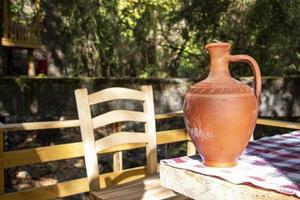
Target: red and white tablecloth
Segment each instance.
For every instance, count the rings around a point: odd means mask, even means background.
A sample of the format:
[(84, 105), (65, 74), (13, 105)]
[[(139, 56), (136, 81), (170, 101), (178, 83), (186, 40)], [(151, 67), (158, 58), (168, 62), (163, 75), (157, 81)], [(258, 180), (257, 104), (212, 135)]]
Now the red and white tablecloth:
[(293, 195), (300, 197), (300, 131), (296, 131), (291, 133), (282, 135), (278, 135), (271, 137), (265, 137), (255, 141), (250, 142), (246, 149), (240, 158), (237, 166), (230, 168), (218, 168), (206, 167), (201, 163), (201, 159), (199, 155), (188, 157), (188, 156), (170, 159), (161, 160), (161, 164), (169, 165), (178, 168), (189, 170), (198, 173), (215, 176), (219, 177), (235, 184), (251, 183), (262, 188), (274, 190), (284, 194)]

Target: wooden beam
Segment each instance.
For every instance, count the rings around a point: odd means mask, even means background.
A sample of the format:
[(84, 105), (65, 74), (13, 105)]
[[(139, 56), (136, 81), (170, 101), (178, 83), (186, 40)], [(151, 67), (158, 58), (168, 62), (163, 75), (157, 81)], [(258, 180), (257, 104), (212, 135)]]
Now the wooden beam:
[(4, 168), (8, 168), (18, 166), (40, 163), (59, 160), (68, 159), (79, 157), (83, 156), (83, 147), (82, 142), (76, 142), (78, 143), (73, 143), (58, 145), (42, 147), (28, 149), (12, 151), (4, 152), (3, 156), (4, 158)]
[(156, 114), (155, 117), (156, 120), (167, 119), (177, 117), (182, 117), (183, 115), (183, 111), (178, 111), (174, 112), (161, 114)]
[(276, 120), (264, 119), (260, 118), (257, 120), (257, 124), (262, 125), (278, 127), (294, 129), (300, 129), (300, 123), (284, 121)]
[(186, 141), (188, 138), (187, 133), (185, 129), (176, 129), (172, 130), (164, 131), (157, 132), (157, 144), (165, 144), (177, 142)]
[(24, 41), (20, 41), (15, 39), (12, 39), (8, 37), (2, 37), (1, 41), (1, 45), (3, 46), (10, 47), (18, 48), (31, 49), (39, 49), (41, 48), (41, 44), (39, 43), (33, 43)]
[[(50, 146), (42, 147), (20, 150), (4, 152), (3, 157), (4, 162), (3, 167), (7, 168), (38, 163), (42, 163), (51, 161), (67, 159), (75, 158), (83, 156), (83, 147), (82, 142), (75, 142), (77, 143), (72, 143)], [(187, 140), (187, 137), (185, 129), (176, 129), (178, 130), (173, 130), (157, 132), (157, 145), (164, 144), (185, 141)], [(145, 147), (147, 144), (138, 143), (133, 144), (123, 144), (106, 149), (97, 153), (100, 154), (105, 154), (112, 153), (125, 150), (128, 150)]]
[(80, 123), (79, 120), (75, 119), (77, 120), (54, 121), (40, 122), (30, 122), (24, 123), (6, 124), (0, 124), (0, 130), (5, 131), (11, 132), (14, 131), (23, 131), (36, 130), (53, 129), (64, 128), (79, 127)]
[[(295, 129), (300, 129), (300, 123), (295, 122), (291, 122), (278, 120), (274, 120), (268, 119), (258, 118), (257, 120), (257, 124), (259, 125), (263, 125), (270, 126), (286, 128)], [(178, 111), (174, 112), (161, 114), (156, 114), (155, 118), (157, 119), (155, 120), (166, 119), (167, 119), (175, 117), (183, 117), (183, 111)]]
[[(18, 123), (14, 124), (0, 124), (0, 130), (7, 131), (13, 131), (32, 130), (53, 129), (58, 128), (62, 128), (79, 127), (79, 120), (74, 120), (57, 121), (39, 122)], [(300, 123), (275, 120), (265, 119), (260, 118), (257, 120), (257, 124), (262, 125), (272, 126), (279, 127), (294, 129), (300, 129)], [(178, 113), (171, 114), (173, 113), (167, 114), (158, 114), (156, 115), (156, 119), (163, 119), (181, 116), (183, 114)]]

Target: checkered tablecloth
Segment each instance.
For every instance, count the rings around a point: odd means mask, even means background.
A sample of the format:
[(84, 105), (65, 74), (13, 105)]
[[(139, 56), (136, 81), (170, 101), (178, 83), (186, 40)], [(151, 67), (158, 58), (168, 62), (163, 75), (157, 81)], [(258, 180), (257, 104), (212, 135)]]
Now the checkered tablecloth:
[(199, 155), (188, 157), (186, 156), (177, 158), (161, 160), (161, 164), (169, 165), (178, 168), (189, 170), (198, 173), (215, 176), (219, 177), (235, 184), (251, 183), (262, 188), (274, 190), (284, 194), (294, 195), (300, 198), (300, 131), (296, 131), (291, 133), (269, 137), (265, 137), (255, 141), (250, 142), (246, 149), (240, 158), (237, 166), (230, 168), (218, 168), (206, 167), (201, 163), (201, 159)]

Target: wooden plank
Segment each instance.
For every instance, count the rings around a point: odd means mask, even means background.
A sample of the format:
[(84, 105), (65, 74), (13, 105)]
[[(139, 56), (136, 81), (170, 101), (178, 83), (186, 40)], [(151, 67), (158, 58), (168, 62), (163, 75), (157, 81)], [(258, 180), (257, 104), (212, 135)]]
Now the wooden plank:
[(0, 195), (0, 199), (3, 200), (31, 200), (29, 199), (46, 200), (60, 198), (85, 192), (89, 191), (87, 178), (80, 178), (82, 179), (77, 179), (65, 182), (64, 182), (49, 186), (34, 188), (33, 189), (16, 192), (11, 193), (7, 193), (3, 195)]
[[(0, 124), (0, 130), (7, 131), (12, 131), (33, 130), (52, 129), (61, 128), (65, 128), (78, 127), (80, 123), (79, 124), (79, 120), (74, 120), (55, 121), (41, 122), (30, 122), (26, 123), (6, 124)], [(266, 125), (279, 127), (295, 129), (300, 129), (300, 123), (275, 120), (263, 119), (262, 120), (261, 118), (257, 120), (257, 124), (262, 125)], [(176, 113), (162, 114), (158, 114), (156, 115), (156, 119), (163, 119), (181, 116), (180, 112)]]
[[(20, 131), (27, 130), (25, 131), (34, 130), (53, 129), (60, 128), (64, 128), (79, 127), (80, 125), (80, 123), (78, 119), (76, 119), (74, 120), (55, 121), (37, 122), (18, 123), (12, 124), (0, 124), (0, 130), (7, 131)], [(180, 113), (173, 113), (175, 114), (169, 113), (171, 114), (158, 114), (156, 115), (156, 119), (161, 119), (170, 118), (174, 116), (180, 116)]]
[(300, 123), (292, 122), (290, 122), (277, 120), (264, 119), (260, 118), (257, 120), (257, 124), (262, 125), (272, 126), (285, 128), (296, 129), (300, 129)]
[(41, 48), (41, 44), (39, 43), (33, 43), (25, 41), (20, 41), (16, 39), (6, 38), (7, 37), (2, 37), (1, 42), (2, 46), (13, 47), (19, 48), (32, 49), (39, 49)]
[(97, 153), (98, 152), (102, 151), (111, 147), (113, 147), (121, 144), (142, 143), (148, 143), (149, 141), (149, 135), (145, 134), (146, 133), (128, 132), (118, 132), (120, 133), (115, 133), (98, 140), (95, 143)]
[(155, 119), (159, 120), (163, 119), (167, 119), (177, 117), (182, 117), (183, 115), (183, 111), (176, 111), (174, 112), (161, 114), (157, 114), (155, 115)]
[[(29, 149), (21, 150), (14, 151), (4, 152), (4, 168), (16, 167), (17, 166), (28, 165), (37, 163), (41, 163), (58, 160), (69, 159), (84, 156), (83, 149), (83, 145), (81, 141), (77, 143), (72, 143), (60, 145), (49, 146)], [(105, 154), (112, 153), (118, 151), (127, 150), (145, 147), (147, 144), (126, 144), (120, 145), (99, 152), (99, 154)]]
[(0, 194), (3, 194), (4, 193), (5, 185), (4, 178), (5, 180), (4, 175), (4, 162), (3, 158), (4, 144), (4, 135), (2, 131), (0, 131)]
[[(83, 145), (81, 141), (76, 143), (71, 143), (59, 145), (50, 146), (34, 148), (14, 151), (4, 152), (3, 156), (4, 162), (4, 168), (16, 167), (17, 166), (28, 165), (37, 163), (41, 163), (58, 160), (69, 159), (83, 156)], [(173, 130), (157, 132), (157, 145), (185, 141), (186, 141), (186, 133), (185, 129), (177, 129)], [(111, 153), (119, 151), (128, 150), (145, 147), (147, 145), (144, 143), (135, 143), (133, 144), (122, 144), (109, 148), (103, 150), (97, 153), (100, 154), (104, 154)]]
[(160, 167), (160, 178), (162, 186), (166, 187), (193, 199), (202, 200), (230, 200), (234, 199), (253, 200), (258, 200), (256, 199), (265, 200), (299, 200), (294, 196), (289, 196), (268, 190), (259, 189), (256, 187), (252, 187), (248, 185), (239, 184), (235, 185), (223, 180), (217, 178), (204, 175), (185, 170), (180, 169), (161, 164)]
[(5, 152), (4, 153), (4, 168), (7, 168), (19, 166), (46, 162), (52, 161), (59, 160), (74, 158), (83, 156), (83, 146), (82, 142), (76, 142), (78, 143), (73, 143), (58, 145), (42, 147), (28, 149)]
[[(274, 120), (268, 119), (258, 118), (257, 120), (257, 124), (262, 125), (272, 126), (285, 128), (296, 129), (300, 129), (300, 123), (295, 122), (291, 122), (278, 120)], [(162, 119), (166, 119), (176, 117), (183, 117), (183, 111), (178, 111), (174, 112), (161, 114), (156, 114), (156, 119), (158, 120)]]
[(95, 145), (95, 141), (91, 113), (88, 96), (87, 89), (78, 89), (76, 90), (75, 91), (75, 95), (78, 114), (80, 122), (80, 127), (82, 140), (83, 144), (85, 163), (89, 185), (90, 190), (93, 191), (98, 190), (100, 187), (100, 183), (98, 179), (99, 172), (97, 154)]
[[(88, 182), (87, 178), (81, 178), (65, 182), (59, 183), (54, 185), (36, 188), (12, 193), (8, 193), (0, 196), (0, 200), (26, 200), (33, 199), (44, 200), (60, 198), (85, 192), (89, 192)], [(101, 188), (105, 188), (114, 184), (118, 185), (126, 183), (135, 180), (145, 177), (146, 173), (145, 167), (139, 167), (135, 168), (127, 169), (119, 173), (109, 173), (101, 174), (98, 178), (101, 183)]]
[(133, 100), (146, 101), (145, 96), (143, 92), (136, 90), (126, 88), (114, 87), (106, 89), (93, 93), (89, 95), (89, 99), (90, 105), (94, 105), (95, 104), (113, 100), (125, 100), (125, 99), (129, 100)]
[(157, 144), (165, 144), (177, 142), (184, 141), (188, 140), (187, 139), (187, 134), (185, 129), (174, 129), (176, 130), (161, 131), (157, 133)]
[(55, 121), (37, 122), (20, 123), (10, 124), (0, 124), (0, 130), (5, 131), (23, 131), (36, 130), (51, 129), (64, 128), (79, 127), (80, 123), (79, 120), (66, 120), (64, 121)]
[(136, 111), (118, 110), (114, 110), (98, 116), (92, 119), (93, 127), (94, 128), (95, 128), (111, 124), (119, 122), (133, 121), (142, 122), (146, 122), (147, 120), (147, 116), (145, 113)]
[(148, 136), (149, 139), (147, 144), (146, 147), (147, 170), (148, 174), (155, 174), (157, 171), (157, 150), (156, 131), (155, 116), (154, 103), (152, 86), (145, 86), (145, 85), (141, 87), (141, 88), (146, 97), (146, 100), (143, 105), (144, 112), (147, 113), (147, 120), (145, 124), (145, 131)]

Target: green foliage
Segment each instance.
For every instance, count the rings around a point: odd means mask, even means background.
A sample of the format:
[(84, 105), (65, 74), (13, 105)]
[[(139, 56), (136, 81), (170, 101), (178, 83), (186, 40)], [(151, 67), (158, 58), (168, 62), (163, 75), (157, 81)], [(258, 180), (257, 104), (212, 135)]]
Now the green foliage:
[[(263, 75), (300, 75), (300, 0), (288, 0), (284, 1), (274, 0), (173, 0), (84, 0), (70, 1), (53, 0), (49, 1), (42, 1), (42, 7), (44, 11), (43, 32), (43, 43), (63, 75), (68, 76), (132, 77), (181, 77), (198, 78), (204, 76), (208, 72), (209, 58), (203, 46), (216, 39), (222, 41), (230, 41), (233, 45), (232, 54), (247, 54), (254, 57), (260, 65)], [(236, 64), (230, 69), (234, 75), (243, 76), (252, 75), (251, 70), (247, 65)]]
[(34, 4), (33, 1), (29, 0), (10, 0), (11, 2), (11, 8), (10, 12), (11, 18), (13, 22), (17, 22), (23, 24), (30, 24), (34, 18), (36, 14), (36, 9)]
[[(196, 31), (195, 39), (203, 45), (215, 39), (222, 41), (230, 41), (233, 45), (232, 54), (247, 54), (253, 56), (260, 64), (263, 75), (281, 75), (299, 74), (300, 63), (297, 54), (299, 54), (300, 44), (299, 36), (300, 32), (299, 26), (300, 20), (300, 0), (290, 1), (269, 0), (255, 1), (227, 0), (219, 1), (196, 1), (198, 0), (186, 1), (183, 0), (185, 7), (180, 11), (178, 16), (186, 20), (189, 32)], [(251, 69), (243, 67), (237, 68), (232, 68), (233, 73), (240, 76), (251, 74)]]

